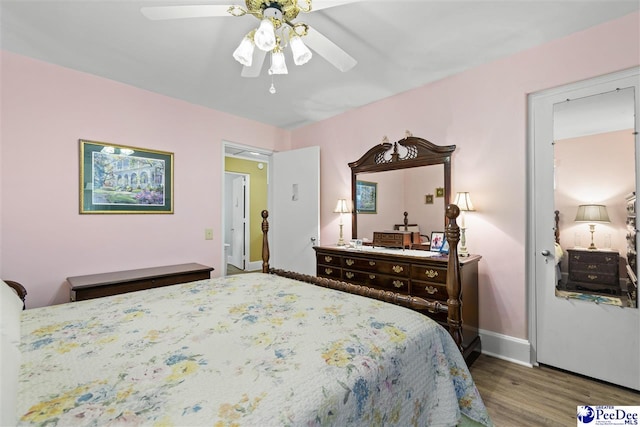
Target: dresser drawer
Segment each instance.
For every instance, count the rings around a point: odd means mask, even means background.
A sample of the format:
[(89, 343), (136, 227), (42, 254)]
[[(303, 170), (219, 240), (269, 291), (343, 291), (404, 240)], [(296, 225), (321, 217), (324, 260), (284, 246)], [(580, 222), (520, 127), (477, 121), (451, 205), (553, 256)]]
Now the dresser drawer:
[(343, 268), (351, 270), (356, 270), (368, 272), (374, 272), (382, 274), (394, 275), (404, 277), (409, 277), (410, 267), (408, 263), (400, 263), (369, 259), (356, 258), (347, 256), (343, 258)]
[(411, 267), (411, 279), (415, 280), (431, 282), (437, 284), (446, 284), (447, 271), (446, 267), (442, 267), (427, 265), (426, 266), (413, 264)]
[(342, 280), (342, 270), (339, 266), (323, 265), (318, 264), (317, 267), (316, 274), (318, 277), (333, 278), (331, 279)]
[(619, 256), (617, 253), (611, 252), (583, 251), (574, 251), (570, 250), (570, 263), (576, 264), (603, 265), (613, 265), (616, 269), (618, 265)]
[(613, 273), (608, 274), (601, 272), (596, 271), (588, 272), (576, 271), (572, 271), (569, 276), (569, 280), (575, 282), (596, 283), (606, 285), (618, 286), (618, 275)]
[(412, 280), (411, 285), (411, 295), (433, 300), (446, 301), (448, 298), (448, 296), (445, 284), (430, 282), (420, 281), (416, 280)]
[(341, 267), (341, 263), (342, 258), (341, 257), (329, 254), (324, 254), (321, 253), (317, 254), (317, 264), (320, 265)]
[(361, 284), (367, 286), (373, 286), (396, 292), (405, 293), (409, 293), (409, 279), (405, 277), (389, 276), (373, 272), (353, 271), (355, 270), (343, 269), (343, 280), (357, 284)]

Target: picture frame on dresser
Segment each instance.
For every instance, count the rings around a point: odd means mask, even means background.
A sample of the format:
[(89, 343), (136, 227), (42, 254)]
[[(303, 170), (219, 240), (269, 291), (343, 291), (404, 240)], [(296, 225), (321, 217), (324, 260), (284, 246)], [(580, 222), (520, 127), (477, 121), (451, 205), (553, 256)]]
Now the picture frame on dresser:
[(439, 252), (443, 249), (445, 241), (445, 233), (443, 232), (437, 231), (439, 232), (432, 232), (431, 235), (431, 243), (430, 250), (435, 252)]
[(163, 151), (80, 139), (80, 146), (80, 214), (134, 214), (138, 213), (173, 214), (173, 177), (174, 153)]

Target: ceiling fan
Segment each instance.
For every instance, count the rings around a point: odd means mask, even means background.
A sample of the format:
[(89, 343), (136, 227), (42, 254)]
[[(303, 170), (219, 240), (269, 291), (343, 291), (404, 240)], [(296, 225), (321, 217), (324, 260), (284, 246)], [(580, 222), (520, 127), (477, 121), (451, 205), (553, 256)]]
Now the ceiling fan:
[[(260, 21), (259, 26), (244, 36), (240, 44), (233, 54), (234, 58), (244, 66), (241, 75), (245, 77), (259, 77), (267, 53), (271, 51), (271, 64), (268, 74), (288, 74), (283, 51), (285, 47), (290, 46), (295, 64), (301, 65), (311, 60), (312, 54), (308, 47), (324, 58), (342, 72), (348, 71), (358, 63), (355, 59), (317, 30), (302, 22), (294, 22), (300, 12), (305, 13), (312, 12), (312, 0), (245, 0), (246, 8), (238, 5), (194, 5), (142, 7), (140, 12), (150, 20), (164, 20), (203, 17), (239, 17), (248, 14), (252, 15)], [(313, 0), (313, 11), (350, 3), (360, 0)]]

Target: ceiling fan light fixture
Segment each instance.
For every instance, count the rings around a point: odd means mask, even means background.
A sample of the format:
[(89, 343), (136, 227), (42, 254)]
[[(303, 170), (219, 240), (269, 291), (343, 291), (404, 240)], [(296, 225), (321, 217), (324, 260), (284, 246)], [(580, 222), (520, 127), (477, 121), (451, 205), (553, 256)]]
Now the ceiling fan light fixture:
[(277, 74), (288, 74), (288, 70), (286, 64), (284, 53), (279, 49), (275, 48), (271, 55), (271, 66), (268, 73), (272, 75)]
[(303, 65), (307, 63), (312, 57), (312, 53), (309, 48), (305, 45), (300, 36), (293, 34), (290, 40), (290, 44), (292, 51), (294, 61), (295, 65)]
[(253, 54), (254, 50), (254, 43), (251, 37), (253, 33), (250, 33), (246, 36), (245, 36), (239, 45), (233, 53), (233, 58), (243, 65), (249, 67), (252, 65)]
[(255, 45), (260, 49), (264, 51), (270, 51), (274, 49), (276, 45), (276, 39), (274, 23), (268, 18), (264, 18), (261, 22), (259, 27), (256, 31), (254, 38)]

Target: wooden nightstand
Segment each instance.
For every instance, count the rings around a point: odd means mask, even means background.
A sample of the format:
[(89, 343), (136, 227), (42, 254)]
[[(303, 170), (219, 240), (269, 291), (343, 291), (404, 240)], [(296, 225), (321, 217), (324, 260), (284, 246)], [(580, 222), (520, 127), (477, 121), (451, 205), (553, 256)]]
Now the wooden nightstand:
[(567, 290), (583, 290), (616, 295), (620, 295), (621, 291), (619, 280), (619, 252), (612, 250), (567, 249), (568, 255), (568, 272), (569, 276), (567, 286)]

